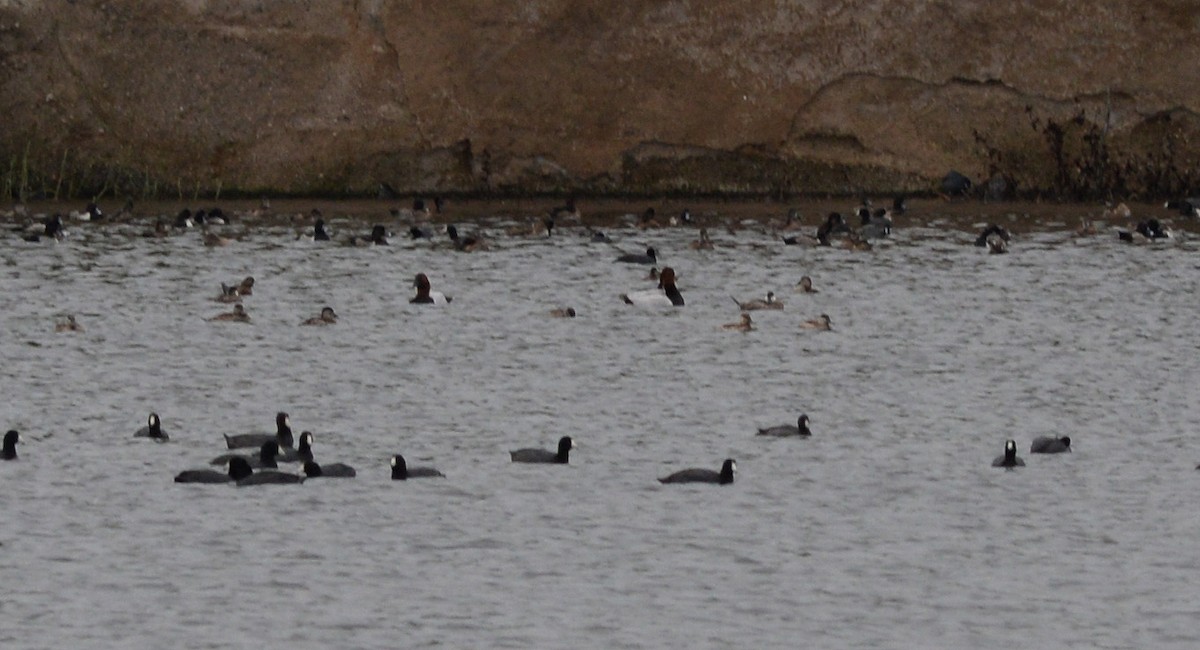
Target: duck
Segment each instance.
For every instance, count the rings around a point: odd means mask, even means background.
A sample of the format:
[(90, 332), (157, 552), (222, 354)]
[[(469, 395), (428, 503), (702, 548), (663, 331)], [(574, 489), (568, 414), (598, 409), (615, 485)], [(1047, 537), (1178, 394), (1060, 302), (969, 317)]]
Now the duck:
[(732, 459), (725, 459), (719, 471), (701, 468), (691, 468), (678, 471), (658, 479), (660, 483), (666, 484), (681, 483), (708, 483), (724, 485), (733, 484), (736, 468), (736, 462)]
[(1172, 233), (1168, 228), (1164, 228), (1157, 219), (1147, 219), (1139, 222), (1132, 233), (1122, 229), (1118, 229), (1118, 236), (1121, 241), (1133, 242), (1135, 234), (1140, 235), (1146, 240), (1168, 239), (1172, 238)]
[(205, 230), (203, 237), (203, 245), (207, 247), (223, 247), (231, 244), (236, 240), (232, 238), (223, 236), (213, 232)]
[(944, 199), (948, 200), (953, 197), (964, 196), (971, 190), (973, 183), (968, 177), (955, 170), (950, 170), (942, 179), (940, 183), (940, 193)]
[(816, 232), (816, 239), (819, 245), (824, 246), (831, 246), (831, 238), (837, 235), (850, 233), (850, 229), (843, 215), (837, 212), (830, 212), (827, 216), (825, 221), (818, 228)]
[(535, 448), (524, 448), (516, 450), (510, 452), (511, 461), (521, 463), (546, 463), (569, 464), (569, 451), (575, 447), (571, 436), (564, 436), (558, 441), (557, 452)]
[(314, 224), (312, 240), (315, 241), (330, 241), (331, 237), (323, 218), (317, 218)]
[(67, 315), (56, 323), (55, 328), (55, 332), (83, 332), (84, 330), (83, 326), (78, 323), (74, 315)]
[(738, 322), (728, 323), (721, 326), (721, 329), (725, 330), (745, 332), (753, 331), (756, 328), (754, 328), (750, 314), (743, 312)]
[(710, 238), (706, 228), (700, 228), (699, 233), (699, 239), (691, 242), (689, 246), (692, 250), (710, 250), (714, 248), (714, 243)]
[(684, 300), (675, 283), (675, 271), (670, 267), (664, 267), (659, 276), (659, 283), (658, 288), (650, 290), (636, 291), (621, 295), (622, 300), (626, 303), (638, 306), (655, 307), (679, 307), (684, 306)]
[(819, 293), (819, 289), (814, 288), (812, 278), (806, 275), (801, 277), (795, 288), (796, 291), (801, 293), (812, 294)]
[(323, 477), (330, 478), (349, 478), (357, 476), (356, 470), (352, 467), (343, 463), (333, 463), (322, 466), (314, 461), (306, 461), (303, 466), (303, 470), (306, 477), (311, 478)]
[(1082, 217), (1080, 220), (1080, 225), (1075, 232), (1076, 236), (1081, 237), (1089, 237), (1098, 234), (1099, 230), (1095, 222)]
[[(239, 296), (249, 296), (253, 294), (253, 290), (255, 283), (255, 279), (251, 276), (247, 276), (235, 285)], [(225, 286), (223, 283), (222, 285), (223, 289)]]
[(354, 236), (349, 240), (349, 244), (358, 247), (381, 246), (389, 245), (386, 228), (382, 225), (378, 224), (372, 227), (372, 230), (369, 236)]
[(45, 219), (42, 224), (39, 232), (35, 231), (24, 236), (23, 239), (28, 242), (35, 243), (44, 240), (61, 241), (65, 238), (66, 234), (63, 226), (61, 214), (56, 214)]
[(658, 267), (651, 267), (644, 279), (650, 281), (658, 282), (660, 273)]
[(176, 216), (173, 222), (173, 226), (178, 229), (185, 229), (192, 228), (194, 224), (191, 211), (187, 208), (183, 208)]
[(397, 454), (391, 458), (392, 480), (406, 480), (412, 478), (446, 477), (441, 471), (431, 467), (408, 467), (404, 458), (402, 455)]
[(783, 309), (784, 303), (776, 298), (773, 291), (768, 291), (764, 299), (754, 299), (743, 302), (737, 300), (736, 298), (732, 298), (742, 311), (748, 311), (769, 309), (774, 310)]
[(1066, 436), (1058, 438), (1046, 436), (1041, 436), (1034, 439), (1031, 444), (1030, 453), (1057, 453), (1070, 452), (1071, 439)]
[(993, 245), (989, 243), (989, 239), (997, 239), (1002, 240), (1007, 243), (1011, 238), (1011, 233), (1006, 229), (996, 224), (990, 224), (983, 230), (982, 230), (974, 242), (975, 247), (990, 247)]
[(572, 307), (567, 307), (565, 308), (558, 308), (554, 309), (549, 312), (551, 317), (562, 318), (576, 318), (576, 310)]
[(592, 243), (613, 243), (612, 239), (602, 231), (593, 231), (589, 229), (589, 241)]
[(784, 222), (776, 229), (782, 231), (791, 231), (803, 228), (800, 211), (796, 208), (792, 208), (788, 210)]
[(157, 218), (153, 230), (143, 231), (142, 237), (147, 238), (164, 238), (168, 237), (170, 233), (165, 221), (161, 218)]
[(412, 286), (416, 288), (416, 296), (410, 299), (410, 303), (419, 304), (432, 304), (439, 305), (451, 303), (453, 299), (440, 292), (431, 291), (431, 284), (425, 273), (418, 273)]
[(807, 320), (801, 323), (800, 327), (804, 329), (810, 329), (827, 331), (832, 329), (831, 320), (827, 314), (821, 314), (818, 318)]
[(227, 471), (223, 472), (209, 469), (195, 470), (186, 470), (176, 475), (174, 479), (175, 483), (195, 483), (210, 484), (236, 482), (252, 475), (253, 470), (248, 462), (243, 457), (236, 457), (230, 460)]
[(472, 235), (460, 236), (454, 225), (447, 225), (446, 232), (450, 239), (455, 250), (462, 252), (470, 252), (487, 250), (489, 248), (485, 240), (481, 237), (477, 235)]
[(158, 442), (165, 442), (169, 441), (169, 437), (167, 433), (162, 430), (159, 415), (153, 412), (148, 415), (147, 426), (140, 428), (135, 432), (134, 437), (144, 437), (152, 439)]
[(799, 417), (796, 426), (788, 425), (781, 425), (765, 428), (759, 428), (756, 435), (765, 436), (783, 437), (794, 436), (811, 436), (811, 432), (808, 425), (810, 420), (807, 415), (802, 413)]
[(300, 324), (304, 326), (322, 326), (337, 323), (337, 315), (331, 307), (326, 306), (321, 311), (319, 315), (307, 319)]
[(214, 301), (226, 304), (241, 303), (242, 301), (241, 294), (237, 286), (229, 286), (223, 283), (221, 285), (221, 293), (213, 299)]
[(1176, 210), (1179, 215), (1185, 217), (1195, 217), (1200, 216), (1200, 198), (1190, 197), (1186, 198), (1170, 200), (1164, 203), (1164, 209)]
[(986, 240), (986, 242), (989, 254), (1004, 254), (1008, 252), (1009, 245), (1007, 240), (1001, 237), (993, 235)]
[(614, 260), (616, 262), (636, 264), (649, 264), (653, 265), (657, 263), (656, 252), (653, 247), (647, 247), (645, 254), (625, 254), (621, 255)]
[(1102, 218), (1106, 220), (1125, 219), (1129, 219), (1133, 217), (1132, 212), (1128, 206), (1123, 202), (1113, 206), (1111, 202), (1106, 202), (1105, 208), (1102, 213)]
[(263, 434), (259, 433), (231, 435), (225, 434), (224, 436), (228, 449), (260, 448), (263, 443), (272, 440), (278, 441), (280, 449), (294, 447), (294, 440), (289, 415), (284, 412), (278, 412), (275, 418), (277, 431), (273, 434)]
[(858, 236), (863, 240), (882, 239), (888, 237), (892, 231), (893, 223), (890, 215), (886, 209), (878, 208), (873, 211), (867, 208), (862, 208), (859, 212), (861, 222), (858, 231)]
[(0, 460), (16, 460), (18, 457), (16, 450), (16, 445), (21, 442), (19, 433), (15, 430), (10, 430), (4, 435), (2, 449), (0, 449)]
[(656, 228), (661, 227), (661, 223), (656, 218), (656, 210), (652, 207), (648, 207), (641, 215), (638, 219), (636, 226), (640, 229)]
[(243, 458), (252, 468), (259, 469), (267, 468), (274, 469), (278, 467), (278, 456), (280, 452), (280, 444), (275, 440), (268, 440), (261, 445), (258, 456), (248, 456), (237, 454), (223, 454), (213, 458), (210, 462), (211, 465), (223, 465), (230, 462), (235, 458)]
[(433, 231), (427, 227), (415, 225), (409, 226), (409, 232), (410, 238), (414, 240), (421, 239), (433, 239)]
[(1002, 467), (1011, 468), (1025, 465), (1025, 462), (1016, 456), (1017, 450), (1015, 441), (1010, 439), (1006, 441), (1003, 455), (996, 457), (992, 463), (992, 467)]
[(235, 304), (232, 312), (221, 313), (206, 320), (211, 321), (222, 321), (248, 323), (252, 321), (242, 304)]

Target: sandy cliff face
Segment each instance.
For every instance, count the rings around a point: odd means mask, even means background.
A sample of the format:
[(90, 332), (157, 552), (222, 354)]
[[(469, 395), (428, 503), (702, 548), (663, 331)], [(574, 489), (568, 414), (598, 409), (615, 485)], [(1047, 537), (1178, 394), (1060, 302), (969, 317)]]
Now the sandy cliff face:
[(738, 2), (566, 0), (259, 0), (0, 0), (0, 191), (166, 194), (202, 192), (373, 193), (383, 182), (402, 192), (848, 192), (928, 189), (951, 167), (978, 179), (1003, 173), (1011, 187), (1079, 196), (1168, 192), (1191, 184), (1200, 134), (1198, 80), (1200, 5), (1188, 1), (995, 3), (982, 1), (864, 0), (743, 0)]

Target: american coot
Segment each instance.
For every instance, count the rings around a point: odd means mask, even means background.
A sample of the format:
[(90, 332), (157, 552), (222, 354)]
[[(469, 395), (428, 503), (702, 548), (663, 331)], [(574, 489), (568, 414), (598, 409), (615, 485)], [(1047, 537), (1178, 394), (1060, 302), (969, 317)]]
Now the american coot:
[(757, 435), (782, 437), (787, 436), (810, 436), (811, 432), (808, 426), (809, 420), (807, 414), (801, 414), (798, 419), (797, 426), (786, 425), (782, 425), (766, 428), (759, 428)]
[(326, 477), (330, 478), (347, 477), (356, 477), (356, 471), (350, 466), (343, 463), (336, 463), (328, 464), (323, 466), (313, 461), (306, 461), (303, 466), (305, 476), (309, 478)]
[(314, 460), (312, 449), (314, 437), (311, 431), (303, 431), (299, 437), (297, 449), (281, 448), (279, 454), (275, 459), (279, 462), (304, 462)]
[(209, 469), (197, 470), (187, 470), (180, 473), (175, 477), (174, 482), (179, 483), (226, 483), (243, 479), (252, 475), (253, 471), (246, 459), (241, 457), (235, 457), (230, 460), (227, 473)]
[(1030, 449), (1030, 453), (1062, 453), (1071, 451), (1070, 445), (1071, 441), (1069, 437), (1065, 436), (1058, 438), (1044, 436), (1035, 438), (1032, 443)]
[(157, 413), (150, 413), (148, 417), (148, 425), (135, 432), (135, 437), (146, 437), (159, 442), (165, 442), (169, 440), (169, 436), (162, 430), (160, 418)]
[(16, 430), (9, 430), (5, 435), (3, 441), (3, 447), (0, 453), (0, 459), (5, 460), (17, 460), (16, 446), (20, 441), (20, 436)]
[(393, 480), (406, 480), (410, 478), (435, 477), (444, 477), (445, 475), (437, 469), (430, 467), (418, 467), (408, 468), (405, 460), (402, 455), (395, 455), (391, 461)]
[(509, 452), (512, 462), (531, 463), (552, 463), (567, 464), (569, 460), (569, 452), (574, 446), (572, 438), (564, 435), (558, 442), (557, 452), (533, 448), (525, 448)]
[(736, 464), (733, 459), (726, 459), (722, 465), (720, 471), (700, 468), (690, 468), (676, 472), (666, 477), (658, 479), (661, 483), (712, 483), (724, 485), (733, 483)]
[(230, 462), (235, 458), (240, 458), (244, 460), (254, 469), (274, 469), (278, 467), (277, 461), (277, 457), (279, 453), (279, 447), (277, 441), (272, 440), (264, 442), (257, 457), (250, 457), (233, 454), (223, 454), (211, 460), (209, 464), (216, 465), (223, 465)]
[(1011, 468), (1025, 465), (1024, 461), (1016, 456), (1016, 444), (1014, 440), (1008, 440), (1005, 444), (1005, 449), (1004, 454), (995, 458), (992, 464), (993, 467), (1000, 467)]
[(261, 448), (262, 444), (270, 440), (274, 440), (279, 443), (280, 448), (291, 448), (295, 445), (288, 414), (284, 412), (278, 412), (276, 418), (277, 431), (274, 435), (268, 434), (256, 434), (224, 435), (228, 449), (255, 448)]

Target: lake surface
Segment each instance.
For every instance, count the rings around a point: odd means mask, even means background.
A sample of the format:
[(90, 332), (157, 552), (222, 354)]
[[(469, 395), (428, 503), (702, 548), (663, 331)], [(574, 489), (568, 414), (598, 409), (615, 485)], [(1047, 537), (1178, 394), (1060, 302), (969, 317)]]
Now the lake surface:
[[(868, 252), (783, 245), (761, 222), (781, 207), (710, 206), (695, 212), (710, 223), (715, 250), (691, 250), (695, 228), (606, 228), (616, 244), (590, 244), (581, 227), (560, 227), (552, 239), (499, 235), (522, 209), (488, 220), (492, 205), (472, 205), (470, 218), (495, 235), (492, 251), (467, 254), (398, 236), (389, 247), (360, 248), (298, 240), (289, 220), (225, 227), (243, 240), (207, 249), (196, 231), (159, 240), (139, 237), (149, 222), (77, 225), (60, 245), (0, 238), (0, 348), (4, 361), (0, 428), (21, 430), (20, 461), (0, 464), (0, 647), (623, 648), (819, 648), (1195, 647), (1200, 637), (1200, 517), (1190, 493), (1200, 489), (1200, 442), (1197, 240), (1186, 232), (1168, 243), (1124, 245), (1110, 232), (1082, 239), (1071, 232), (1083, 208), (923, 204), (900, 219), (893, 240)], [(288, 411), (295, 432), (314, 431), (317, 460), (354, 464), (358, 478), (256, 488), (173, 484), (173, 476), (224, 452), (221, 434), (271, 430), (276, 411)], [(623, 305), (619, 293), (652, 287), (644, 267), (612, 263), (614, 256), (650, 246), (676, 270), (688, 306), (672, 311)], [(716, 468), (730, 456), (740, 469), (731, 487), (659, 485), (656, 478), (686, 467)], [(221, 286), (248, 275), (258, 282), (245, 303), (253, 324), (207, 322), (230, 307), (212, 301)], [(552, 446), (564, 434), (578, 441), (568, 467), (512, 464), (509, 449)], [(769, 290), (786, 302), (784, 310), (754, 313), (756, 332), (721, 331), (739, 316), (731, 296), (747, 301)], [(445, 472), (446, 480), (390, 481), (388, 460), (395, 453)], [(1016, 231), (1009, 255), (990, 255), (970, 242), (988, 220)], [(454, 300), (443, 308), (408, 304), (418, 271)], [(812, 418), (810, 439), (763, 439), (755, 428), (794, 423), (802, 411)], [(365, 216), (329, 217), (338, 239), (380, 221), (401, 232), (403, 221)], [(1029, 455), (1029, 443), (1037, 435), (1071, 436), (1073, 454)], [(170, 444), (132, 439), (150, 411), (161, 413)], [(989, 466), (1011, 437), (1028, 465), (1012, 472)], [(298, 327), (329, 304), (342, 319), (331, 327)], [(54, 333), (56, 316), (74, 313), (85, 332)], [(800, 322), (829, 313), (834, 331), (803, 331)], [(804, 296), (791, 289), (807, 273), (821, 292)], [(550, 308), (575, 307), (576, 319), (550, 318)], [(825, 205), (804, 206), (810, 232)], [(727, 219), (743, 226), (733, 235), (715, 225)]]

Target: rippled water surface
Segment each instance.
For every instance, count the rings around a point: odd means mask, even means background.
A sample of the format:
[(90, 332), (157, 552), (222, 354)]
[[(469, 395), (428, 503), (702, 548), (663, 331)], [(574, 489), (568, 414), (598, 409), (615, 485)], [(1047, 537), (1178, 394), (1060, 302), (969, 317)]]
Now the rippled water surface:
[[(1200, 522), (1191, 494), (1198, 488), (1197, 246), (1186, 234), (1167, 244), (1126, 245), (1109, 234), (1079, 239), (1053, 213), (1018, 226), (1010, 255), (990, 255), (970, 245), (975, 229), (1005, 210), (941, 219), (931, 203), (918, 218), (903, 218), (893, 241), (870, 252), (786, 246), (764, 228), (712, 229), (716, 250), (691, 250), (695, 229), (611, 230), (616, 245), (590, 243), (579, 228), (561, 228), (552, 239), (497, 237), (490, 252), (468, 254), (398, 238), (391, 247), (359, 248), (299, 241), (290, 225), (230, 228), (244, 237), (228, 247), (205, 248), (196, 232), (159, 240), (140, 238), (144, 223), (73, 227), (69, 241), (53, 246), (0, 238), (3, 426), (23, 431), (20, 461), (0, 464), (0, 648), (60, 647), (619, 647), (1014, 647), (1196, 647)], [(297, 431), (314, 431), (318, 460), (355, 464), (359, 478), (254, 488), (174, 484), (171, 477), (222, 452), (221, 434), (268, 430), (282, 409)], [(611, 261), (649, 245), (676, 271), (688, 306), (670, 312), (622, 304), (619, 293), (651, 287), (642, 268)], [(213, 302), (220, 283), (255, 276), (250, 325), (206, 322), (229, 307)], [(716, 467), (730, 456), (740, 469), (734, 486), (662, 486), (654, 479), (686, 466)], [(568, 466), (512, 465), (509, 449), (551, 446), (566, 433), (579, 443)], [(769, 290), (783, 298), (784, 310), (755, 313), (756, 332), (721, 331), (739, 315), (730, 298), (750, 299)], [(387, 462), (392, 453), (446, 472), (446, 480), (391, 482)], [(417, 271), (455, 299), (443, 309), (408, 304)], [(755, 428), (794, 422), (802, 411), (812, 419), (812, 439), (762, 439)], [(1070, 435), (1075, 452), (1058, 456), (1029, 456), (1028, 444), (1037, 435)], [(173, 440), (161, 445), (130, 437), (154, 409)], [(989, 467), (1011, 436), (1028, 464), (1015, 472)], [(326, 304), (342, 317), (333, 327), (298, 327)], [(74, 313), (86, 332), (55, 334), (55, 317)], [(802, 331), (801, 321), (829, 313), (833, 332)], [(803, 296), (791, 288), (807, 273), (822, 292)], [(577, 319), (547, 317), (558, 306), (575, 306)], [(367, 226), (333, 219), (340, 236)]]

